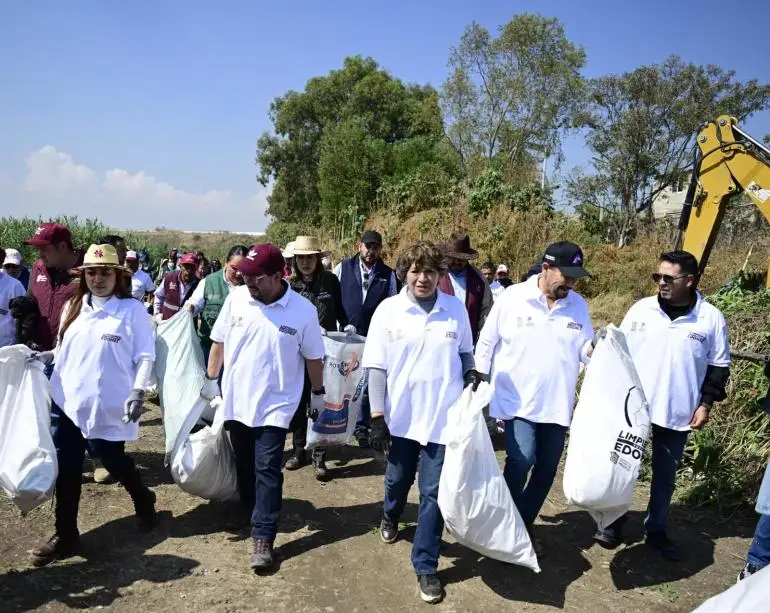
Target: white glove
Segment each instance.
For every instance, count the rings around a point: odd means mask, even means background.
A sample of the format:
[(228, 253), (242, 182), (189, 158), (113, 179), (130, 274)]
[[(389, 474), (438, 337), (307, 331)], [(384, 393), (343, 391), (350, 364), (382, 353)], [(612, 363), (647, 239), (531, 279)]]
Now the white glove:
[(320, 331), (322, 336), (327, 336), (327, 330), (322, 326), (320, 326)]
[(357, 330), (355, 326), (351, 324), (349, 324), (343, 328), (343, 330), (346, 334), (353, 335), (357, 334)]
[(154, 321), (158, 324), (162, 323), (163, 319), (162, 313), (157, 313), (159, 314), (154, 315)]
[(211, 379), (207, 376), (206, 376), (204, 384), (200, 391), (200, 396), (209, 401), (213, 400), (216, 396), (221, 396), (221, 390), (217, 378)]
[(325, 390), (323, 390), (319, 393), (314, 392), (316, 391), (311, 392), (310, 405), (308, 416), (314, 421), (318, 418), (323, 411), (325, 407), (324, 398), (325, 394)]
[(27, 362), (31, 362), (38, 361), (42, 363), (47, 366), (51, 364), (54, 360), (54, 351), (43, 351), (41, 352), (33, 351), (29, 358), (27, 358)]
[(143, 409), (145, 396), (145, 391), (140, 389), (134, 389), (124, 405), (124, 414), (122, 421), (127, 424), (130, 422), (137, 422), (143, 413)]

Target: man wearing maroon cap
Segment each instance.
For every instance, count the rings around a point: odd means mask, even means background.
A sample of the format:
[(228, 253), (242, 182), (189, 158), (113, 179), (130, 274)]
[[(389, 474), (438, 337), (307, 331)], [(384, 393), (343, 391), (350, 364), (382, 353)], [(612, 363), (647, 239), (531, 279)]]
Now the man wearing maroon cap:
[[(244, 285), (234, 288), (228, 295), (210, 334), (212, 345), (208, 361), (206, 381), (200, 393), (207, 400), (222, 394), (224, 417), (235, 455), (238, 486), (241, 501), (251, 510), (252, 540), (250, 567), (256, 571), (265, 571), (273, 565), (273, 546), (282, 504), (282, 458), (287, 432), (302, 395), (306, 369), (311, 383), (310, 415), (317, 415), (324, 409), (323, 362), (325, 351), (316, 308), (310, 301), (293, 291), (283, 277), (285, 262), (280, 250), (272, 244), (255, 244), (235, 267), (244, 280)], [(217, 380), (224, 365), (221, 391)]]
[(165, 275), (154, 295), (153, 313), (157, 322), (167, 320), (177, 313), (185, 303), (192, 295), (200, 280), (196, 274), (199, 261), (196, 254), (190, 252), (183, 255), (178, 261), (179, 269)]
[(36, 341), (42, 350), (52, 350), (56, 342), (62, 309), (67, 300), (75, 293), (79, 285), (79, 276), (74, 269), (83, 263), (83, 251), (74, 249), (71, 234), (67, 227), (57, 223), (44, 223), (39, 226), (33, 236), (24, 242), (38, 249), (40, 258), (33, 265), (30, 276), (28, 295), (37, 301), (40, 313), (38, 324)]

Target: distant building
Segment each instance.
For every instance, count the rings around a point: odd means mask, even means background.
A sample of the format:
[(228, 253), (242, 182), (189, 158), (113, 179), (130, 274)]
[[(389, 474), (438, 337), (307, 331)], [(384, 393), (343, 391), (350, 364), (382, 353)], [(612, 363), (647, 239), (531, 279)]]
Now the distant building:
[(676, 183), (662, 190), (653, 201), (652, 207), (654, 217), (657, 219), (668, 217), (677, 217), (680, 215), (686, 196), (688, 185), (688, 177), (682, 176)]

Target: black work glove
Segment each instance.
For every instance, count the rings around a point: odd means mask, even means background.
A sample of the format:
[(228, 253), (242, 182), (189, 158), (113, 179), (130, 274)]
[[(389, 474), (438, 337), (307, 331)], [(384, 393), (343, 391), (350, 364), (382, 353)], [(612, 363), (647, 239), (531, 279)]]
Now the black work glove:
[(371, 417), (371, 419), (369, 439), (370, 447), (376, 450), (385, 452), (388, 450), (390, 439), (390, 432), (383, 416)]
[(471, 369), (465, 373), (464, 378), (464, 388), (471, 386), (473, 392), (477, 391), (479, 385), (483, 380), (483, 375), (474, 369)]

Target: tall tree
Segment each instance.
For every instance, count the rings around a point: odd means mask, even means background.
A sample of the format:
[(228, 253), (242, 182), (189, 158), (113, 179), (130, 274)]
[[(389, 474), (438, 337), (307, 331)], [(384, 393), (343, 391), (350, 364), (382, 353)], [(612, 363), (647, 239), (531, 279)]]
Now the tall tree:
[(742, 82), (736, 80), (735, 73), (716, 66), (702, 66), (686, 63), (677, 56), (672, 56), (661, 64), (640, 67), (631, 72), (594, 79), (590, 82), (588, 103), (577, 122), (587, 129), (587, 143), (593, 154), (591, 174), (574, 176), (568, 183), (568, 193), (578, 202), (590, 204), (617, 216), (620, 221), (615, 238), (623, 245), (639, 211), (649, 208), (658, 195), (692, 169), (694, 140), (702, 123), (723, 114), (733, 115), (741, 121), (753, 114), (770, 107), (770, 86), (753, 80)]
[[(384, 174), (390, 171), (388, 150), (397, 144), (419, 137), (438, 144), (444, 136), (437, 92), (428, 86), (406, 85), (379, 67), (373, 59), (356, 56), (345, 59), (343, 67), (324, 76), (309, 79), (303, 92), (290, 91), (272, 102), (269, 115), (274, 127), (274, 134), (265, 133), (258, 139), (256, 158), (259, 169), (258, 180), (264, 185), (274, 182), (267, 212), (274, 218), (285, 222), (300, 221), (310, 224), (333, 220), (335, 209), (349, 207), (348, 196), (343, 193), (355, 186), (355, 216), (367, 213), (374, 203), (374, 195)], [(362, 163), (378, 169), (354, 178)], [(358, 153), (365, 155), (367, 161), (356, 159)], [(339, 151), (331, 142), (343, 148)]]
[(463, 164), (475, 175), (474, 164), (480, 172), (488, 161), (495, 158), (504, 171), (513, 166), (532, 163), (531, 153), (547, 151), (554, 152), (559, 148), (560, 138), (581, 98), (583, 82), (580, 72), (585, 62), (585, 51), (569, 41), (560, 22), (556, 19), (533, 14), (518, 14), (510, 22), (499, 28), (499, 36), (495, 39), (487, 29), (474, 22), (466, 28), (457, 47), (452, 49), (449, 61), (451, 73), (443, 86), (441, 100), (447, 123), (447, 136), (461, 157)]

